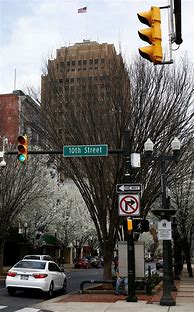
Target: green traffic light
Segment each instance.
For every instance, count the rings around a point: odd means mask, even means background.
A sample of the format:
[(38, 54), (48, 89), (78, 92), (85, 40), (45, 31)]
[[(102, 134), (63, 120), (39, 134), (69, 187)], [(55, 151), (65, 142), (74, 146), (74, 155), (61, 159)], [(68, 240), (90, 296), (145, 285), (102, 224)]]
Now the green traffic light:
[(18, 159), (20, 162), (24, 162), (26, 159), (25, 155), (24, 154), (20, 154), (19, 156), (18, 154)]

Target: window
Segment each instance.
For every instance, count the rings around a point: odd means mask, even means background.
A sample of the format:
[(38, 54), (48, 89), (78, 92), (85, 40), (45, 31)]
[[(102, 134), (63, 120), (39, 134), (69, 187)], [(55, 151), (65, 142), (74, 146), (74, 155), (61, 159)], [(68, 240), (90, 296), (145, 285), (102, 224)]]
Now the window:
[(72, 61), (72, 66), (75, 66), (75, 61)]
[(89, 64), (92, 65), (93, 63), (93, 59), (90, 59)]
[(21, 261), (14, 266), (16, 268), (22, 268), (37, 269), (45, 269), (46, 262), (39, 261), (35, 260), (37, 261), (25, 261), (23, 260)]
[(105, 59), (103, 58), (101, 58), (101, 64), (104, 64), (105, 63)]
[(60, 268), (54, 263), (49, 263), (48, 268), (49, 271), (52, 271), (61, 272)]
[(98, 59), (95, 59), (95, 64), (98, 64)]
[(87, 60), (83, 60), (83, 65), (87, 65)]
[(70, 81), (72, 83), (74, 83), (74, 78), (71, 78)]
[(82, 61), (80, 60), (78, 60), (78, 65), (82, 65)]
[(72, 68), (71, 70), (72, 72), (75, 71), (75, 68)]
[(63, 81), (63, 79), (59, 79), (59, 83), (62, 83)]
[(70, 66), (70, 61), (67, 61), (66, 65), (67, 63), (67, 66)]

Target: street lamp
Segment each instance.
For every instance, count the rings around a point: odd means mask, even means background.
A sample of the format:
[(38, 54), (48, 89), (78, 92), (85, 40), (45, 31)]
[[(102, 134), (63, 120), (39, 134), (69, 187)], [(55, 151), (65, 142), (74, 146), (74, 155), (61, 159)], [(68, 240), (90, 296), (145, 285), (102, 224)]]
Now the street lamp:
[[(177, 162), (179, 160), (180, 150), (181, 144), (177, 137), (171, 142), (171, 147), (173, 151), (173, 155), (166, 155), (152, 156), (154, 146), (153, 142), (149, 139), (144, 143), (145, 158), (150, 161), (154, 160), (160, 162), (161, 172), (161, 185), (162, 205), (162, 209), (152, 210), (152, 212), (164, 218), (169, 219), (175, 211), (168, 207), (166, 192), (167, 188), (166, 183), (166, 174), (165, 170), (166, 166), (166, 161), (173, 161)], [(160, 305), (167, 306), (172, 306), (176, 304), (175, 300), (171, 297), (171, 290), (170, 267), (170, 259), (171, 240), (163, 240), (163, 261), (164, 265), (163, 274), (163, 295), (160, 301)]]
[(0, 150), (0, 158), (2, 158), (1, 162), (0, 163), (0, 167), (5, 167), (6, 165), (6, 163), (4, 159), (5, 147), (6, 144), (8, 144), (8, 139), (4, 137), (2, 142), (3, 144), (3, 148), (1, 152)]
[(54, 232), (55, 241), (54, 242), (54, 260), (56, 263), (56, 251), (57, 237), (57, 229), (55, 229)]
[(24, 224), (24, 256), (26, 253), (26, 245), (27, 231), (27, 227), (28, 225), (26, 221)]

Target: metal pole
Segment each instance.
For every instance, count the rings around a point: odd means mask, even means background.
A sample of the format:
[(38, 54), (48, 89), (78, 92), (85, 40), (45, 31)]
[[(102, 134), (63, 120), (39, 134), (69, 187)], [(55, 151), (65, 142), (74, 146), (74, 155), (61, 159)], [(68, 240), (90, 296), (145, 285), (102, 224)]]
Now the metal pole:
[[(127, 249), (128, 269), (128, 294), (126, 300), (128, 302), (137, 302), (137, 298), (135, 295), (135, 257), (134, 248), (133, 231), (128, 231), (127, 238)], [(126, 166), (125, 181), (130, 183), (129, 179), (130, 169), (131, 164), (130, 159), (130, 140), (129, 136), (130, 132), (128, 129), (124, 131), (124, 139), (123, 154), (126, 158), (125, 159), (125, 168)]]
[[(163, 240), (163, 295), (160, 301), (160, 305), (167, 306), (174, 306), (176, 303), (174, 299), (172, 298), (171, 293), (171, 284), (169, 270), (169, 245), (169, 241), (167, 240)], [(162, 203), (162, 209), (165, 211), (167, 209), (166, 190), (166, 180), (165, 165), (165, 161), (161, 161), (161, 183)]]

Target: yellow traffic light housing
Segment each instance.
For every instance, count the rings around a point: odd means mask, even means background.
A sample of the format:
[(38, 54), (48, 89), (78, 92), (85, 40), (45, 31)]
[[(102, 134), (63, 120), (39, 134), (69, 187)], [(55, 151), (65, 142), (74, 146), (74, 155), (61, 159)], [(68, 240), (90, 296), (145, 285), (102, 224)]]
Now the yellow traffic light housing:
[(158, 7), (152, 6), (150, 10), (149, 11), (145, 11), (137, 14), (140, 21), (141, 22), (149, 26), (150, 26), (150, 28), (142, 29), (138, 31), (138, 33), (141, 39), (149, 43), (152, 46), (148, 46), (140, 48), (139, 51), (140, 55), (144, 58), (147, 59), (155, 64), (163, 63), (162, 62), (163, 58), (162, 45), (161, 23), (161, 21), (160, 8)]
[(27, 162), (28, 154), (28, 140), (27, 135), (22, 135), (24, 136), (18, 136), (18, 159), (20, 162), (25, 164)]

